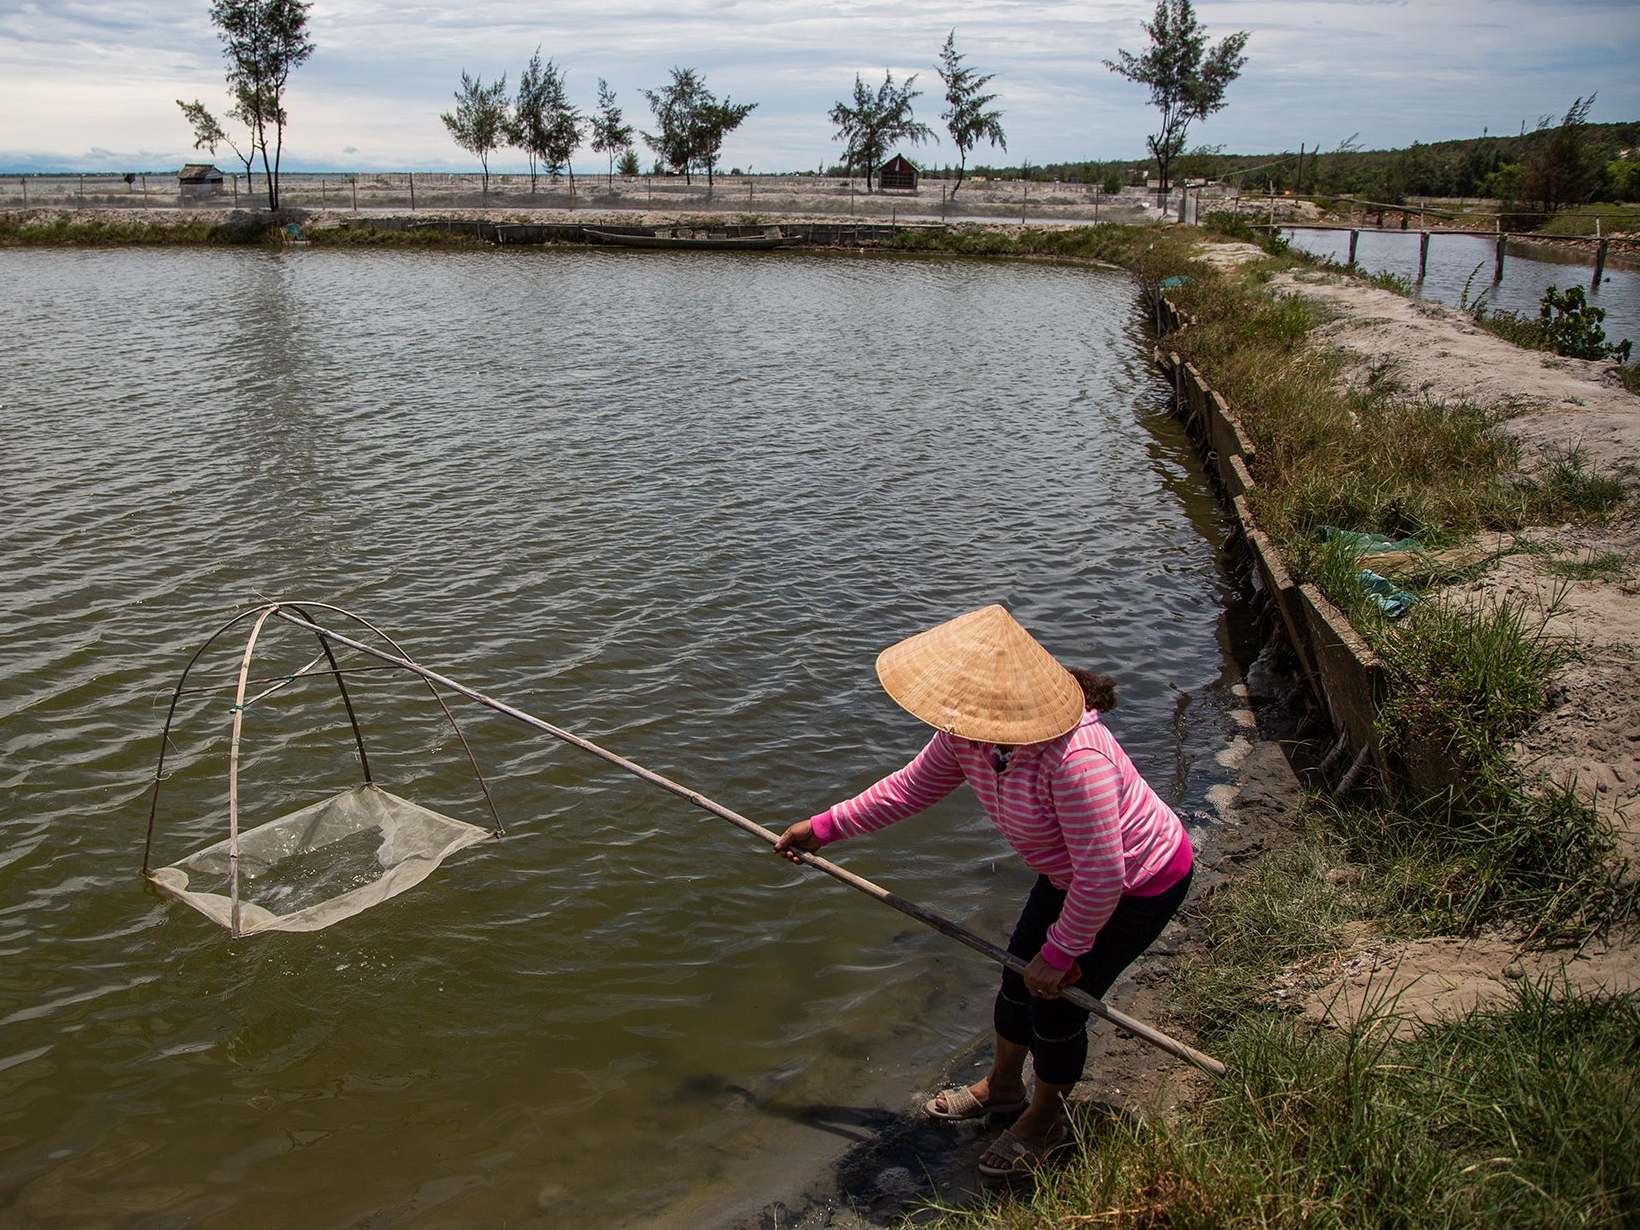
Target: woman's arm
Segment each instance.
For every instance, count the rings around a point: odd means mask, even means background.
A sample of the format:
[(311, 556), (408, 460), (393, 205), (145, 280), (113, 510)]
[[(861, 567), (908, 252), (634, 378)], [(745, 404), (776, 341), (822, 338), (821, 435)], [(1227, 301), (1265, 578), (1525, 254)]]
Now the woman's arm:
[(1120, 773), (1114, 762), (1093, 748), (1074, 750), (1056, 770), (1051, 786), (1056, 814), (1073, 867), (1072, 882), (1058, 920), (1050, 927), (1040, 956), (1057, 970), (1069, 970), (1075, 958), (1091, 949), (1098, 933), (1112, 915), (1123, 893), (1125, 869), (1120, 826)]
[(951, 793), (965, 778), (955, 754), (950, 735), (940, 732), (935, 735), (911, 762), (851, 799), (836, 804), (811, 819), (813, 835), (823, 844), (879, 830), (928, 808)]

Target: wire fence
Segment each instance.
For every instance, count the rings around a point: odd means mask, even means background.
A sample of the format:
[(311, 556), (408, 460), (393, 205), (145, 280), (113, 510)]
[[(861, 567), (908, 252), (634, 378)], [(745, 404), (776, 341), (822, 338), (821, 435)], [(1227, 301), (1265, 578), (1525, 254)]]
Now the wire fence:
[[(1136, 188), (1110, 195), (1098, 184), (969, 178), (958, 187), (954, 180), (924, 177), (915, 189), (884, 191), (874, 183), (868, 193), (865, 179), (803, 175), (643, 176), (551, 176), (510, 173), (490, 174), (419, 172), (285, 173), (280, 176), (282, 206), (304, 210), (351, 211), (484, 209), (501, 210), (608, 210), (794, 212), (863, 216), (960, 217), (1023, 221), (1032, 219), (1097, 221), (1171, 209), (1171, 200)], [(0, 208), (145, 209), (254, 209), (266, 206), (266, 177), (223, 170), (219, 182), (183, 184), (176, 174), (0, 175)]]

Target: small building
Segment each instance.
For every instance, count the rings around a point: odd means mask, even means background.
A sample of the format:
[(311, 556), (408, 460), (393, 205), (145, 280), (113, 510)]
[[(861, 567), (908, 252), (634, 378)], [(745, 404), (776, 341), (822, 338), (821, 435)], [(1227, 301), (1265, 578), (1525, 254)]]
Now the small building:
[(915, 191), (918, 187), (919, 169), (902, 155), (896, 154), (879, 168), (879, 185), (884, 191), (901, 190)]
[(224, 193), (224, 172), (210, 164), (187, 164), (178, 172), (179, 194), (183, 201), (207, 199)]

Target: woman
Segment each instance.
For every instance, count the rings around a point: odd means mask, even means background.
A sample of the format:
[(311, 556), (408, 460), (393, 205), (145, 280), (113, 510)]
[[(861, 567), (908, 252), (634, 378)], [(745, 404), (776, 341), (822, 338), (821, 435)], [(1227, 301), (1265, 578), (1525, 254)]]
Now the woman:
[[(1065, 669), (999, 605), (966, 614), (893, 646), (878, 657), (877, 674), (887, 693), (907, 711), (939, 730), (912, 762), (857, 796), (787, 828), (774, 848), (786, 857), (880, 829), (926, 809), (966, 781), (1003, 837), (1037, 875), (1008, 949), (1029, 964), (1022, 975), (1005, 969), (994, 1006), (995, 1057), (989, 1074), (971, 1086), (943, 1091), (926, 1105), (928, 1115), (942, 1119), (973, 1119), (1024, 1110), (981, 1158), (980, 1171), (993, 1178), (1026, 1171), (1069, 1137), (1063, 1101), (1082, 1074), (1087, 1052), (1086, 1012), (1061, 998), (1069, 986), (1099, 997), (1160, 934), (1188, 893), (1193, 864), (1192, 847), (1176, 814), (1150, 789), (1100, 719), (1117, 703), (1110, 678)], [(1023, 1071), (1026, 1055), (1033, 1059), (1036, 1087), (1027, 1102)]]

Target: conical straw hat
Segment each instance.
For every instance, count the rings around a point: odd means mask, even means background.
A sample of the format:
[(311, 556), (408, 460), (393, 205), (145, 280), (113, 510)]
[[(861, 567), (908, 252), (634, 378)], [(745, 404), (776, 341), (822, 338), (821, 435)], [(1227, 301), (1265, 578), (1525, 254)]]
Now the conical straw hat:
[(992, 605), (958, 617), (909, 638), (882, 652), (875, 663), (879, 680), (892, 699), (923, 722), (963, 738), (998, 744), (1027, 744), (1056, 738), (1075, 728), (1084, 713), (1084, 695), (1078, 682), (1001, 605)]

